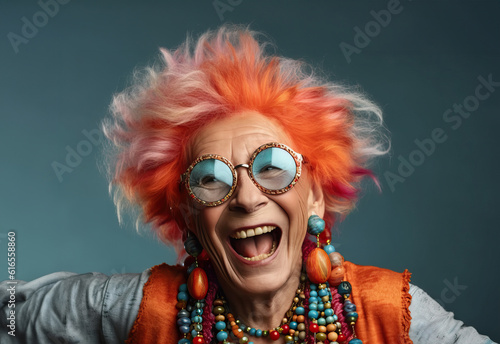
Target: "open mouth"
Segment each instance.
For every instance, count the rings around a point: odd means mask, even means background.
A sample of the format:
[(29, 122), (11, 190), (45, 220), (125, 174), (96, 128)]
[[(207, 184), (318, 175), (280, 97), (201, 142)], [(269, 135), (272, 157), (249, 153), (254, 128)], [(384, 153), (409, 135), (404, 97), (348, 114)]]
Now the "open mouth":
[(260, 226), (258, 227), (241, 230), (234, 233), (230, 236), (230, 244), (236, 253), (246, 260), (251, 261), (259, 261), (267, 258), (273, 255), (279, 244), (281, 237), (281, 229), (275, 226)]

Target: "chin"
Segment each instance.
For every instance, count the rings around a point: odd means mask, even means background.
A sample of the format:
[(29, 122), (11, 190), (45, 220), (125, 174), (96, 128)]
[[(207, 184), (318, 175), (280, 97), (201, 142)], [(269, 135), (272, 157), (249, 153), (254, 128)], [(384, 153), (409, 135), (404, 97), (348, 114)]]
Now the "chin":
[[(253, 228), (235, 231), (227, 240), (227, 256), (226, 267), (228, 270), (232, 287), (240, 292), (248, 294), (265, 294), (274, 293), (280, 290), (290, 279), (293, 276), (300, 277), (301, 264), (297, 260), (301, 261), (300, 253), (294, 252), (292, 256), (288, 249), (288, 242), (283, 234), (283, 230), (280, 227), (272, 225), (265, 225), (261, 235), (259, 229), (256, 236), (252, 235)], [(246, 234), (250, 231), (250, 237), (240, 237), (244, 230)]]

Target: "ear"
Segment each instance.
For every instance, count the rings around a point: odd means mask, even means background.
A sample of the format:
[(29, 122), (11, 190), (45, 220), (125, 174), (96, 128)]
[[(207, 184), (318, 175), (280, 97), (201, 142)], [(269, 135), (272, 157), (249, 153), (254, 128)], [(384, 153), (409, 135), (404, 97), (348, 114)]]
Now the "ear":
[(325, 209), (325, 203), (323, 190), (319, 184), (311, 180), (311, 186), (309, 190), (308, 201), (308, 216), (315, 214), (322, 218), (324, 217)]
[(191, 202), (185, 198), (183, 199), (182, 199), (178, 207), (180, 213), (184, 222), (184, 226), (183, 226), (186, 230), (186, 236), (188, 231), (195, 233), (194, 228), (195, 230), (195, 222), (197, 218), (197, 214), (199, 214), (199, 210), (194, 206), (192, 202)]

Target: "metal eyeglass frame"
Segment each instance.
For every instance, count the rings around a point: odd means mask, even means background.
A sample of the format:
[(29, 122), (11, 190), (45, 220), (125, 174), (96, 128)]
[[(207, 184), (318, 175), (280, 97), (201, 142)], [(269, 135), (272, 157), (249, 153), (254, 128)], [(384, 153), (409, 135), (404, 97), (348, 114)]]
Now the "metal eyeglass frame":
[[(290, 190), (297, 182), (301, 176), (302, 168), (302, 164), (306, 162), (303, 156), (293, 150), (289, 147), (283, 144), (275, 142), (271, 142), (262, 145), (256, 149), (252, 155), (248, 164), (241, 164), (234, 166), (229, 160), (222, 156), (215, 154), (206, 154), (201, 156), (194, 160), (184, 173), (181, 176), (181, 181), (185, 186), (190, 197), (199, 203), (205, 206), (217, 206), (225, 202), (230, 198), (237, 186), (237, 168), (242, 167), (246, 168), (249, 177), (257, 188), (262, 192), (272, 195), (276, 195), (284, 193)], [(294, 177), (290, 183), (286, 187), (275, 190), (268, 189), (259, 184), (254, 178), (252, 170), (252, 166), (257, 155), (264, 150), (273, 147), (283, 149), (293, 157), (296, 167), (296, 172)], [(233, 177), (231, 189), (229, 191), (222, 199), (210, 202), (198, 198), (193, 192), (189, 183), (191, 171), (200, 162), (208, 159), (215, 159), (224, 162), (230, 169)]]

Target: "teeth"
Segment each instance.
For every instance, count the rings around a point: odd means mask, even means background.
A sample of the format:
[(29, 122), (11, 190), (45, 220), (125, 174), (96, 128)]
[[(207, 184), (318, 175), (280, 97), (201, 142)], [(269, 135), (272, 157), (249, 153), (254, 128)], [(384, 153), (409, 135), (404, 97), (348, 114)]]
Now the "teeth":
[(231, 236), (231, 238), (238, 239), (243, 239), (251, 237), (260, 235), (265, 233), (269, 233), (273, 231), (276, 227), (274, 226), (261, 226), (263, 227), (258, 227), (251, 229), (242, 230), (234, 233)]
[(261, 254), (257, 256), (249, 258), (247, 257), (243, 257), (245, 260), (250, 261), (257, 261), (265, 259), (271, 256), (275, 251), (277, 246), (276, 241), (273, 241), (273, 244), (270, 252), (266, 254)]

